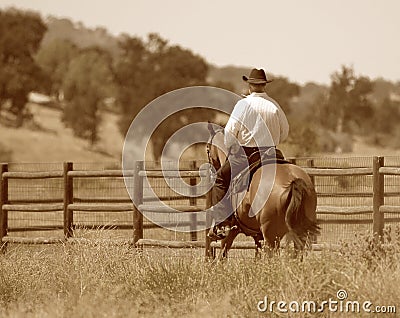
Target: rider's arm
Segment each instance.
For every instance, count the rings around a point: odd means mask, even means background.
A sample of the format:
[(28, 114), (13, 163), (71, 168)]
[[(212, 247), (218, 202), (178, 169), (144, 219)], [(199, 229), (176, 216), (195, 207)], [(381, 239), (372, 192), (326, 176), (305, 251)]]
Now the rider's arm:
[(280, 106), (278, 107), (279, 111), (278, 112), (280, 124), (280, 142), (283, 142), (288, 136), (289, 130), (289, 126), (287, 118), (284, 112), (281, 108)]
[(238, 138), (244, 116), (245, 110), (246, 112), (247, 102), (244, 100), (240, 100), (235, 106), (229, 119), (225, 127), (225, 131), (224, 138), (225, 145), (228, 150), (234, 146), (239, 144), (237, 138)]
[(278, 110), (278, 114), (280, 130), (280, 137), (278, 143), (280, 143), (284, 141), (288, 136), (289, 130), (289, 126), (287, 118), (283, 110), (277, 101), (268, 96), (267, 95), (266, 99), (270, 101), (276, 106)]

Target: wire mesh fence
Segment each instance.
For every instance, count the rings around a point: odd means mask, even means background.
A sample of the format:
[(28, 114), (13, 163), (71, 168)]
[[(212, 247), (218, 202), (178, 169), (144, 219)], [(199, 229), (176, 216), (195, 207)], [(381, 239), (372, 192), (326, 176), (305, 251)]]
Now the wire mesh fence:
[[(317, 242), (332, 243), (352, 239), (356, 233), (372, 232), (373, 213), (340, 214), (341, 209), (351, 207), (366, 207), (372, 210), (373, 202), (373, 173), (362, 175), (317, 175), (312, 177), (318, 194), (318, 207), (338, 207), (338, 213), (317, 214), (322, 230)], [(23, 211), (16, 210), (8, 211), (8, 235), (36, 237), (41, 236), (63, 237), (64, 214), (62, 205), (64, 198), (65, 179), (60, 175), (60, 177), (27, 179), (8, 178), (8, 204), (19, 206), (43, 203), (60, 205), (58, 210), (44, 211)], [(207, 181), (203, 177), (183, 173), (194, 170), (198, 171), (204, 169), (205, 162), (182, 161), (165, 163), (145, 162), (146, 171), (160, 172), (162, 170), (181, 174), (181, 178), (165, 177), (144, 178), (143, 187), (143, 206), (163, 205), (173, 207), (190, 206), (205, 210), (206, 202)], [(144, 237), (149, 239), (168, 240), (204, 240), (205, 217), (203, 213), (161, 212), (151, 211), (144, 214)], [(96, 206), (125, 204), (130, 204), (131, 200), (122, 176), (99, 176), (95, 177), (75, 176), (73, 180), (73, 202)], [(74, 236), (86, 235), (84, 229), (119, 229), (119, 231), (103, 231), (105, 236), (127, 238), (131, 238), (133, 230), (133, 212), (130, 208), (125, 211), (95, 211), (81, 210), (77, 209), (73, 212)], [(312, 167), (326, 169), (373, 168), (373, 157), (353, 157), (351, 158), (296, 158), (296, 164), (303, 167)], [(400, 175), (384, 175), (384, 205), (400, 206)], [(8, 172), (63, 172), (63, 163), (49, 163), (25, 164), (8, 164)], [(121, 163), (73, 163), (73, 171), (98, 171), (121, 170)], [(399, 212), (385, 212), (386, 224), (398, 225)], [(400, 157), (385, 157), (385, 166), (400, 167)], [(154, 223), (166, 225), (169, 229), (155, 227)], [(239, 234), (238, 240), (253, 240)]]
[[(63, 203), (64, 185), (62, 177), (55, 178), (35, 179), (8, 179), (8, 203), (23, 206), (28, 204), (49, 203)], [(17, 210), (8, 212), (8, 224), (10, 235), (15, 235), (23, 237), (50, 236), (57, 236), (61, 238), (63, 234), (63, 210), (61, 206), (59, 210), (46, 212)], [(8, 166), (8, 172), (41, 172), (58, 171), (62, 172), (63, 168), (63, 163), (10, 163)]]
[[(313, 178), (318, 197), (317, 202), (317, 207), (326, 206), (342, 208), (363, 206), (372, 208), (373, 202), (373, 178), (372, 173), (369, 175), (364, 175), (314, 176)], [(321, 236), (317, 238), (319, 242), (330, 243), (336, 243), (341, 240), (345, 241), (354, 237), (354, 233), (372, 231), (372, 210), (369, 214), (353, 214), (349, 215), (331, 214), (318, 214), (318, 218), (321, 228)], [(311, 167), (325, 169), (372, 168), (373, 162), (371, 157), (331, 158), (303, 158), (296, 160), (297, 164), (304, 167)]]
[[(178, 166), (176, 162), (165, 162), (161, 163), (153, 162), (145, 162), (145, 171), (164, 172), (167, 177), (144, 178), (143, 193), (144, 205), (151, 206), (161, 206), (165, 205), (177, 209), (173, 212), (146, 212), (144, 224), (145, 230), (145, 237), (152, 239), (179, 240), (194, 240), (192, 239), (204, 240), (205, 217), (205, 213), (191, 212), (182, 212), (177, 210), (180, 206), (190, 206), (199, 208), (199, 210), (205, 210), (206, 206), (205, 194), (207, 191), (207, 184), (201, 184), (201, 176), (189, 175), (176, 178), (171, 172), (178, 171), (182, 173), (193, 171), (199, 171), (205, 162), (201, 161), (180, 161)], [(162, 228), (145, 229), (150, 227), (154, 222), (164, 227)]]

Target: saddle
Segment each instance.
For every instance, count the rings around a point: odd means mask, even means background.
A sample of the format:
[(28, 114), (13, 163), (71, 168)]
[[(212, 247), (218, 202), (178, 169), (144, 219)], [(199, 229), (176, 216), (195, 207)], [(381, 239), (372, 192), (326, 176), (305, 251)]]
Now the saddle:
[(256, 160), (252, 160), (252, 156), (250, 156), (249, 161), (249, 166), (239, 173), (232, 181), (231, 189), (231, 194), (235, 194), (240, 193), (244, 191), (248, 191), (253, 176), (258, 169), (263, 166), (271, 164), (290, 164), (290, 162), (284, 159), (284, 157), (282, 153), (279, 149), (275, 149), (271, 148), (275, 151), (267, 151), (263, 153), (261, 157)]

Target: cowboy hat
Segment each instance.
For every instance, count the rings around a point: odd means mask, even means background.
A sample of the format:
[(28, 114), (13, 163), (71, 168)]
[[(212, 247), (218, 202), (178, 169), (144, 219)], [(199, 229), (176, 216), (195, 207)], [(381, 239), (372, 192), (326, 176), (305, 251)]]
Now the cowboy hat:
[(244, 81), (250, 84), (264, 84), (272, 82), (272, 80), (267, 79), (266, 75), (263, 69), (255, 69), (255, 68), (251, 70), (249, 77), (243, 75), (242, 78)]

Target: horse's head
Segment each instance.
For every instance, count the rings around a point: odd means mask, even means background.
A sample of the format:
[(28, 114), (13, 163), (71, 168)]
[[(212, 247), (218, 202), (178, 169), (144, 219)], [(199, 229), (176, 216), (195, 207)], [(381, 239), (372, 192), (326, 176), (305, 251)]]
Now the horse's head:
[(208, 128), (210, 136), (207, 142), (207, 150), (208, 160), (211, 165), (217, 170), (221, 167), (221, 165), (226, 159), (226, 148), (224, 144), (224, 132), (223, 128), (215, 124), (208, 123)]

